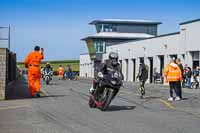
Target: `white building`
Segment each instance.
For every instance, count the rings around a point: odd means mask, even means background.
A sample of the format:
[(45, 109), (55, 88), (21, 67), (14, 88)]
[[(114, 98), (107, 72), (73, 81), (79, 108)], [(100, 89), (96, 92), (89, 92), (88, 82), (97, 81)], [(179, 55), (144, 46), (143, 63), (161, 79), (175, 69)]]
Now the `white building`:
[[(179, 32), (156, 36), (143, 39), (135, 41), (131, 41), (114, 45), (108, 46), (106, 48), (106, 53), (103, 54), (103, 60), (107, 59), (108, 55), (111, 51), (118, 52), (120, 62), (122, 66), (122, 70), (126, 81), (135, 81), (139, 66), (140, 60), (144, 60), (149, 67), (149, 82), (152, 82), (153, 73), (156, 67), (156, 71), (162, 74), (163, 73), (164, 65), (173, 57), (177, 57), (181, 59), (183, 64), (188, 64), (191, 68), (195, 68), (195, 67), (200, 65), (200, 36), (199, 38), (200, 32), (200, 19), (184, 22), (180, 24), (180, 30)], [(90, 60), (89, 55), (81, 55), (80, 62), (81, 65), (80, 68), (81, 73), (80, 76), (85, 76), (84, 74), (88, 72), (88, 76), (94, 75), (89, 71), (86, 72), (86, 66), (82, 64), (91, 63), (91, 64), (88, 69), (92, 70), (93, 66)], [(86, 62), (86, 56), (88, 60)]]

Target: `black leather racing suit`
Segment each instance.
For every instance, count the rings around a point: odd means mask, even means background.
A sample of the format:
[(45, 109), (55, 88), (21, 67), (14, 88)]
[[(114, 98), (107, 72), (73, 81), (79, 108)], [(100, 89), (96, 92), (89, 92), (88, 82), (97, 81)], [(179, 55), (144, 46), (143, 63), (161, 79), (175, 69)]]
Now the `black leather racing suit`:
[(95, 76), (94, 74), (95, 80), (94, 84), (93, 82), (93, 87), (95, 90), (97, 85), (98, 85), (100, 78), (98, 76), (99, 71), (100, 72), (104, 75), (106, 75), (110, 72), (108, 71), (114, 70), (120, 72), (120, 73), (122, 76), (122, 80), (124, 80), (124, 77), (122, 73), (120, 64), (118, 62), (117, 64), (113, 66), (111, 63), (111, 61), (107, 61), (106, 63), (103, 63), (98, 66), (100, 67), (95, 68), (98, 70), (95, 70)]

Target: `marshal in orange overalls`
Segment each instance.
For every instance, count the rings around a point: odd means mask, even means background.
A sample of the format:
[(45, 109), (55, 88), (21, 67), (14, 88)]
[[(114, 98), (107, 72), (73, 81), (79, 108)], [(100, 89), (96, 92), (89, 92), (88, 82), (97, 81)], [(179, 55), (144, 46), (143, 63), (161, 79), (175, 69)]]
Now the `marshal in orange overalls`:
[(43, 48), (41, 54), (38, 49), (37, 51), (35, 48), (35, 51), (30, 53), (29, 54), (26, 58), (24, 62), (25, 68), (28, 68), (28, 79), (30, 94), (32, 97), (36, 94), (34, 93), (39, 93), (40, 91), (40, 86), (41, 88), (40, 81), (41, 74), (40, 71), (40, 67), (41, 61), (44, 57), (43, 50)]
[(63, 78), (64, 70), (64, 68), (60, 65), (57, 70), (59, 80)]

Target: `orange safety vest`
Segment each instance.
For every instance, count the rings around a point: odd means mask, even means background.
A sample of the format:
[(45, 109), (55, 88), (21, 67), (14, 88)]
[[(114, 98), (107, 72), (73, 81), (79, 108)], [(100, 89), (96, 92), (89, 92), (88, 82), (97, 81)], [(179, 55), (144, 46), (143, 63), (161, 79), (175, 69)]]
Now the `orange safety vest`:
[(60, 67), (57, 69), (58, 75), (62, 75), (64, 72), (64, 71), (63, 67)]
[(178, 65), (174, 63), (170, 63), (166, 65), (164, 70), (164, 74), (167, 79), (167, 81), (172, 82), (178, 81), (182, 80), (182, 76), (181, 71)]

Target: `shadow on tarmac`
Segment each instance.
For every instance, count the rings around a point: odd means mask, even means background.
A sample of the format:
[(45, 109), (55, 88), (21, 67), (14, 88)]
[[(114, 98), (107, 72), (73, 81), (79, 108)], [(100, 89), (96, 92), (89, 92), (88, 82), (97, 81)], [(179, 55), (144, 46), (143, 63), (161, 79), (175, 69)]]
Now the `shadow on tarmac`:
[(7, 88), (6, 93), (6, 100), (14, 100), (25, 99), (29, 99), (31, 98), (30, 95), (28, 87), (28, 83), (23, 80), (16, 80), (11, 86)]
[(53, 98), (64, 97), (68, 95), (53, 95), (43, 96), (43, 95), (40, 97), (36, 97), (39, 98), (49, 98), (49, 97)]
[(122, 111), (125, 110), (123, 111), (127, 110), (125, 111), (132, 110), (133, 110), (137, 107), (135, 106), (122, 106), (113, 105), (109, 106), (109, 107), (107, 111), (109, 112), (116, 111)]

